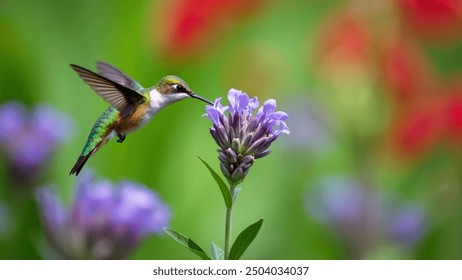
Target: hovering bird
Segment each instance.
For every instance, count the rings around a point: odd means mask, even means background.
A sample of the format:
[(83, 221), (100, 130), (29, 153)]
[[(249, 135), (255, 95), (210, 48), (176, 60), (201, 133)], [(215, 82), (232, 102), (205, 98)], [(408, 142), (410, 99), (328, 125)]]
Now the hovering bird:
[(193, 98), (201, 100), (211, 105), (212, 103), (193, 92), (185, 81), (178, 77), (171, 75), (163, 77), (155, 86), (148, 88), (144, 88), (137, 82), (110, 64), (103, 62), (97, 62), (98, 74), (79, 66), (72, 64), (70, 65), (87, 84), (101, 97), (111, 105), (108, 109), (104, 111), (93, 126), (86, 143), (77, 161), (71, 170), (70, 175), (74, 174), (77, 176), (89, 158), (94, 154), (114, 136), (118, 137), (117, 142), (121, 143), (126, 139), (126, 134), (135, 130), (143, 126), (161, 109), (173, 103), (186, 98)]

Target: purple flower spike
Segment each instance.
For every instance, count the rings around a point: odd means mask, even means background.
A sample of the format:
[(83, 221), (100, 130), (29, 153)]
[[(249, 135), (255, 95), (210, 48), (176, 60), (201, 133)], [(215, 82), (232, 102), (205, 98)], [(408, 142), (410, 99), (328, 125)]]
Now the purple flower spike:
[[(233, 89), (228, 92), (229, 107), (221, 105), (221, 98), (216, 99), (213, 106), (206, 106), (208, 118), (212, 121), (213, 125), (210, 129), (210, 133), (220, 147), (219, 152), (220, 167), (224, 175), (229, 181), (235, 185), (239, 184), (246, 176), (255, 159), (261, 158), (271, 153), (268, 149), (273, 141), (282, 133), (289, 134), (289, 129), (285, 122), (288, 116), (285, 112), (279, 111), (275, 111), (276, 107), (276, 101), (272, 99), (265, 101), (262, 107), (259, 108), (257, 113), (254, 116), (254, 111), (258, 108), (259, 104), (257, 97), (250, 99), (246, 93)], [(228, 117), (224, 114), (229, 111)]]
[(0, 106), (0, 148), (4, 153), (11, 172), (14, 178), (27, 182), (35, 179), (41, 168), (57, 147), (61, 143), (72, 133), (72, 122), (67, 116), (59, 112), (48, 106), (42, 105), (37, 106), (30, 115), (27, 113), (23, 105), (17, 102), (11, 101)]
[(82, 176), (77, 188), (75, 197), (70, 207), (63, 206), (52, 188), (42, 187), (36, 192), (36, 197), (41, 209), (42, 220), (49, 240), (52, 246), (66, 259), (123, 259), (149, 235), (161, 233), (163, 227), (168, 226), (171, 217), (170, 210), (162, 201), (155, 192), (142, 185), (127, 181), (121, 183), (116, 186), (108, 181), (95, 181), (92, 175), (87, 173)]
[(355, 178), (347, 176), (337, 176), (324, 178), (314, 183), (315, 187), (310, 193), (307, 205), (309, 213), (318, 220), (332, 224), (356, 224), (360, 223), (364, 217), (371, 198), (367, 193), (365, 188)]

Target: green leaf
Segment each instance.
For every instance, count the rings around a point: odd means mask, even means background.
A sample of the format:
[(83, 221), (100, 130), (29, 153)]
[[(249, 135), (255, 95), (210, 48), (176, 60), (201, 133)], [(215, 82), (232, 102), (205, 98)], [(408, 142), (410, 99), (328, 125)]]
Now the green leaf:
[(182, 234), (171, 228), (163, 228), (165, 232), (169, 235), (176, 241), (180, 244), (185, 247), (198, 256), (202, 259), (205, 260), (210, 260), (210, 257), (206, 254), (204, 250), (192, 240), (188, 237)]
[(260, 220), (253, 224), (252, 224), (242, 231), (236, 239), (230, 251), (229, 258), (231, 260), (238, 260), (244, 253), (248, 247), (253, 241), (257, 235), (262, 225), (264, 219), (260, 219)]
[(224, 260), (224, 252), (222, 248), (221, 248), (213, 242), (211, 244), (211, 255), (213, 260)]
[(229, 189), (227, 186), (217, 173), (210, 167), (208, 163), (203, 160), (202, 158), (198, 157), (202, 162), (208, 169), (211, 174), (217, 183), (222, 193), (227, 208), (231, 208), (233, 204), (233, 200)]

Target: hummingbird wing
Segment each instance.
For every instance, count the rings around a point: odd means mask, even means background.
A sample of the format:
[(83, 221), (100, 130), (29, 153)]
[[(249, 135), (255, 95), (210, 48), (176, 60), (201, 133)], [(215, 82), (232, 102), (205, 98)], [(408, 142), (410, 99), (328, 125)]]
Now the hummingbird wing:
[(98, 73), (102, 76), (117, 83), (134, 90), (139, 91), (143, 90), (143, 87), (137, 82), (121, 71), (115, 67), (105, 62), (98, 61), (96, 64), (97, 65)]
[(125, 118), (129, 116), (133, 113), (135, 106), (145, 100), (145, 97), (141, 94), (134, 90), (109, 79), (77, 65), (71, 64), (71, 66), (88, 85), (100, 96), (109, 103), (121, 113), (121, 117)]

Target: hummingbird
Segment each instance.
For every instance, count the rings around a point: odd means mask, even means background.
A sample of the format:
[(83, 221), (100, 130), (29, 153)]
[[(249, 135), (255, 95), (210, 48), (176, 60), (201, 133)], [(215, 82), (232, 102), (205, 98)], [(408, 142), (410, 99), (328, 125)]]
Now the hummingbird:
[(89, 158), (93, 155), (112, 138), (118, 136), (117, 142), (121, 143), (125, 140), (127, 133), (135, 131), (150, 121), (155, 114), (165, 107), (180, 100), (188, 98), (194, 98), (205, 102), (212, 105), (211, 102), (193, 92), (186, 82), (177, 76), (171, 75), (165, 76), (153, 87), (145, 88), (137, 82), (112, 65), (104, 62), (96, 62), (98, 73), (93, 72), (77, 65), (71, 64), (71, 68), (76, 71), (81, 78), (101, 97), (111, 105), (97, 120), (93, 126), (82, 151), (75, 164), (71, 170), (70, 175), (74, 174), (77, 176)]

